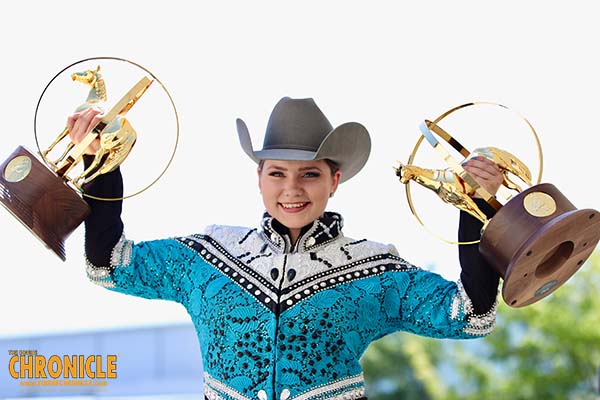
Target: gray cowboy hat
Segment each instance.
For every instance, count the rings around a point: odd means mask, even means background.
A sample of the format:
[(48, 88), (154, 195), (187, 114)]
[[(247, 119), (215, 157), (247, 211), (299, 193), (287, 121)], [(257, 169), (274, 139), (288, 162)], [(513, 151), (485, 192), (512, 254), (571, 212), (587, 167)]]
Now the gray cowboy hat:
[(268, 122), (262, 150), (254, 152), (248, 128), (244, 121), (238, 118), (236, 122), (240, 144), (247, 155), (258, 164), (262, 160), (312, 160), (329, 159), (338, 165), (342, 173), (341, 182), (348, 180), (360, 171), (367, 161), (370, 151), (371, 144), (369, 134), (365, 127), (359, 123), (353, 122), (344, 123), (334, 129), (312, 98), (302, 99), (292, 99), (288, 97), (284, 97), (275, 105)]

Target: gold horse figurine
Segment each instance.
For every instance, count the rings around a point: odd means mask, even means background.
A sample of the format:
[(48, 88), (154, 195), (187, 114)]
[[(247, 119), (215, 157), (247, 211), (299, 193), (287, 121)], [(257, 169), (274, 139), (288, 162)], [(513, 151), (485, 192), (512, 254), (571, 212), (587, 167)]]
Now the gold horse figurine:
[[(80, 112), (91, 107), (98, 106), (102, 103), (106, 102), (107, 99), (105, 83), (100, 72), (100, 65), (94, 70), (87, 70), (71, 74), (71, 79), (74, 81), (81, 82), (91, 87), (85, 102), (76, 107), (75, 112)], [(66, 126), (63, 130), (49, 147), (49, 148), (41, 153), (42, 157), (46, 159), (51, 165), (56, 166), (62, 161), (74, 146), (74, 145), (71, 141), (60, 157), (54, 161), (47, 160), (47, 156), (54, 148), (54, 147), (68, 135), (69, 131)]]
[[(405, 184), (412, 180), (433, 191), (444, 201), (474, 216), (485, 224), (488, 222), (486, 215), (481, 211), (471, 197), (475, 194), (475, 190), (450, 168), (442, 169), (427, 169), (412, 165), (401, 165), (396, 170), (396, 175), (400, 177), (400, 182)], [(531, 186), (531, 173), (527, 166), (514, 155), (504, 150), (493, 147), (484, 147), (474, 150), (468, 158), (479, 155), (493, 161), (500, 169), (505, 177), (502, 184), (508, 188), (521, 192), (521, 188), (508, 175), (513, 174), (527, 184)]]
[[(119, 115), (104, 128), (100, 137), (99, 148), (90, 166), (74, 179), (71, 180), (72, 184), (81, 190), (81, 185), (89, 182), (99, 175), (113, 171), (126, 159), (137, 139), (137, 134), (127, 119), (122, 116), (135, 104), (136, 100), (132, 100), (121, 110)], [(81, 72), (76, 72), (71, 75), (72, 80), (81, 82), (91, 87), (85, 102), (76, 108), (74, 112), (79, 112), (91, 107), (98, 107), (107, 100), (106, 87), (98, 66), (95, 70), (88, 70)], [(63, 161), (76, 144), (71, 141), (61, 156), (54, 162), (48, 160), (47, 155), (58, 143), (68, 135), (68, 128), (65, 128), (48, 149), (42, 152), (42, 156), (52, 165), (56, 168), (59, 163)]]

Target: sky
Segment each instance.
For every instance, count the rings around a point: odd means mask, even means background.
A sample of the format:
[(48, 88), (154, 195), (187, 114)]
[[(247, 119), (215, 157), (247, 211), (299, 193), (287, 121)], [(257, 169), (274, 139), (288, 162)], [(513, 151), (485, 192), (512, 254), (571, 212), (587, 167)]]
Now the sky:
[[(418, 128), (422, 119), (432, 119), (451, 108), (474, 100), (506, 104), (513, 112), (488, 106), (474, 107), (447, 118), (447, 127), (470, 148), (494, 145), (516, 153), (538, 174), (535, 142), (519, 114), (529, 119), (540, 137), (544, 154), (543, 182), (551, 182), (579, 208), (600, 208), (600, 200), (594, 186), (600, 141), (594, 118), (598, 109), (600, 60), (595, 53), (600, 32), (592, 2), (505, 1), (500, 3), (468, 1), (445, 2), (271, 1), (172, 2), (111, 0), (96, 4), (70, 1), (36, 2), (3, 2), (0, 6), (3, 62), (0, 71), (2, 126), (0, 160), (5, 161), (18, 145), (35, 150), (34, 115), (42, 91), (57, 73), (74, 62), (93, 57), (117, 57), (131, 60), (151, 71), (170, 92), (179, 117), (179, 138), (172, 106), (160, 86), (155, 84), (128, 115), (138, 134), (138, 143), (123, 167), (128, 194), (150, 182), (161, 170), (177, 140), (175, 159), (158, 183), (142, 194), (125, 201), (123, 216), (127, 238), (139, 241), (197, 233), (211, 223), (256, 227), (263, 211), (253, 162), (240, 149), (234, 120), (241, 117), (249, 127), (255, 149), (260, 149), (269, 114), (280, 97), (313, 98), (334, 126), (353, 120), (364, 124), (371, 134), (372, 150), (369, 162), (359, 175), (342, 185), (327, 207), (344, 215), (346, 236), (395, 244), (403, 258), (455, 281), (459, 272), (456, 247), (436, 240), (417, 223), (406, 204), (405, 190), (393, 173), (398, 161), (406, 162), (420, 134)], [(83, 225), (68, 238), (66, 263), (45, 248), (5, 210), (0, 210), (2, 277), (0, 281), (0, 338), (188, 321), (184, 308), (174, 303), (145, 300), (114, 293), (87, 282), (83, 254)], [(85, 88), (57, 78), (40, 104), (38, 135), (48, 144), (62, 129), (67, 116), (85, 97)], [(417, 206), (430, 228), (448, 237), (456, 234), (458, 212), (413, 186)], [(110, 73), (111, 62), (102, 67), (112, 101), (144, 71)], [(423, 146), (416, 160), (430, 168), (444, 168), (444, 164)]]

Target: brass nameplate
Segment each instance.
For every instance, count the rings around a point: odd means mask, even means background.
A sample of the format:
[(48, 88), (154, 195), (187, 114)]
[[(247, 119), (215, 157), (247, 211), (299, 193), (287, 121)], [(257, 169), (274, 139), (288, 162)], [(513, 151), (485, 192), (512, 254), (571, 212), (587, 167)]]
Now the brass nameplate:
[(21, 181), (26, 178), (29, 174), (31, 170), (32, 166), (32, 162), (30, 158), (24, 155), (20, 155), (12, 159), (7, 165), (4, 172), (4, 177), (6, 181), (15, 183)]
[(556, 210), (556, 203), (554, 199), (549, 195), (543, 192), (532, 192), (525, 196), (523, 203), (525, 210), (530, 214), (536, 217), (546, 217), (552, 215)]

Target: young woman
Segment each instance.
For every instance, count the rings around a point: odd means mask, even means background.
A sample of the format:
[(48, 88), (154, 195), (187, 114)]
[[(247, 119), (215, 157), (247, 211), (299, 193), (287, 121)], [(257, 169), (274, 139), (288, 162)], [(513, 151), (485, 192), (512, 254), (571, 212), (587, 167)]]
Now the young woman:
[[(366, 399), (362, 371), (358, 360), (371, 341), (400, 330), (438, 338), (475, 338), (488, 334), (494, 327), (498, 276), (481, 258), (476, 246), (460, 246), (461, 280), (456, 283), (414, 266), (400, 257), (393, 246), (345, 237), (342, 232), (343, 219), (339, 214), (325, 211), (328, 200), (336, 191), (340, 183), (354, 176), (365, 164), (370, 150), (369, 134), (362, 125), (352, 122), (333, 128), (312, 99), (282, 98), (270, 116), (262, 151), (254, 151), (244, 121), (236, 121), (242, 149), (258, 164), (258, 182), (266, 210), (258, 229), (212, 225), (201, 234), (135, 244), (124, 237), (120, 202), (102, 202), (88, 199), (93, 212), (86, 221), (87, 272), (93, 282), (120, 292), (138, 296), (174, 300), (185, 306), (196, 328), (202, 352), (205, 375), (205, 398), (232, 400), (279, 400)], [(495, 193), (503, 176), (492, 162), (474, 158), (464, 166), (488, 191)], [(86, 187), (87, 192), (96, 196), (117, 197), (122, 195), (121, 173), (117, 170), (95, 180)], [(68, 123), (73, 141), (77, 142), (99, 120), (98, 111), (88, 110), (70, 117)], [(475, 218), (461, 212), (459, 240), (478, 239), (481, 225)], [(479, 202), (486, 212), (491, 214), (491, 208)]]

